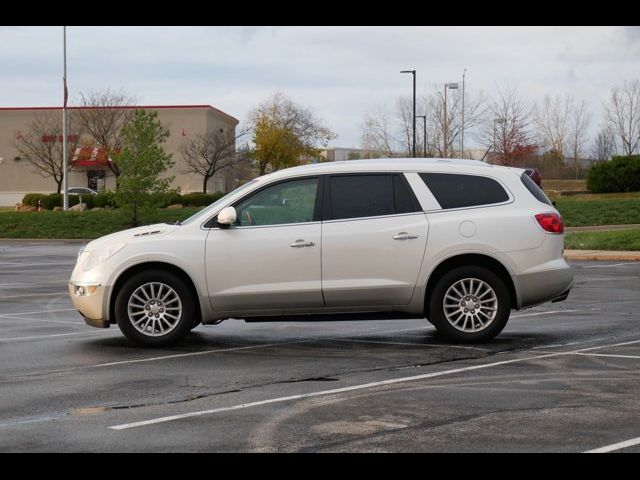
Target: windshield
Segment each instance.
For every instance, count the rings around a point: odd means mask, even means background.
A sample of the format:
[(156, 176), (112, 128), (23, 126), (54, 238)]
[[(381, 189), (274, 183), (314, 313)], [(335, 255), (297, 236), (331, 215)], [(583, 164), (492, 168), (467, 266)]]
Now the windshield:
[(185, 220), (179, 223), (182, 225), (185, 225), (193, 222), (198, 220), (198, 219), (207, 217), (209, 213), (213, 210), (218, 206), (223, 204), (228, 200), (230, 196), (238, 194), (254, 185), (258, 182), (258, 179), (254, 179), (239, 187), (218, 200), (212, 204), (204, 208)]

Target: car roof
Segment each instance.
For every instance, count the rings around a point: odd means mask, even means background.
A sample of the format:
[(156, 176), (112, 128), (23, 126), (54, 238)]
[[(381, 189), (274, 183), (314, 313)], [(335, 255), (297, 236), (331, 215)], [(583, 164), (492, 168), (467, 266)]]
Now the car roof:
[(304, 175), (352, 172), (367, 171), (444, 171), (468, 172), (485, 170), (489, 168), (501, 169), (505, 168), (475, 160), (434, 158), (377, 158), (379, 159), (356, 160), (323, 162), (293, 167), (277, 171), (263, 177), (269, 180)]

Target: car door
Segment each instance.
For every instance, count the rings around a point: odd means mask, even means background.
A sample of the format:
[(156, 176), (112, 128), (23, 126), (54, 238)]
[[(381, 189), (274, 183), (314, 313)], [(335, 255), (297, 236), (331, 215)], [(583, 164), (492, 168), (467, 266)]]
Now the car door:
[(237, 219), (235, 224), (227, 228), (212, 228), (208, 233), (205, 252), (207, 284), (213, 308), (218, 311), (276, 310), (281, 309), (323, 307), (321, 287), (321, 230), (319, 201), (321, 190), (318, 177), (306, 177), (270, 184), (236, 202)]
[(322, 242), (322, 290), (327, 307), (353, 307), (408, 304), (411, 300), (424, 254), (428, 230), (428, 221), (403, 174), (352, 174), (346, 175), (331, 175), (326, 178), (323, 207)]

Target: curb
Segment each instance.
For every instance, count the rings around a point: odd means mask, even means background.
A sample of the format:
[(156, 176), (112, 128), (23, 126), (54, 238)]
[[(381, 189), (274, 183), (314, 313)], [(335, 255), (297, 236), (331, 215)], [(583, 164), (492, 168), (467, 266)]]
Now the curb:
[(628, 224), (624, 225), (605, 225), (593, 226), (571, 227), (565, 227), (565, 233), (592, 232), (609, 231), (632, 230), (636, 229), (640, 229), (640, 224)]
[(640, 251), (611, 251), (589, 250), (564, 250), (564, 258), (567, 260), (596, 260), (619, 261), (640, 261)]

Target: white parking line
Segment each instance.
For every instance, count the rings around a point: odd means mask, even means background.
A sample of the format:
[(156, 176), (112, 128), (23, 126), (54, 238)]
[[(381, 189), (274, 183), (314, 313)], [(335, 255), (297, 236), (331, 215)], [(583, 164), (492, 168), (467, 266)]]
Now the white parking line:
[(30, 340), (59, 337), (79, 335), (92, 335), (101, 334), (104, 332), (74, 332), (72, 333), (57, 334), (34, 336), (20, 337), (16, 337), (0, 338), (0, 342), (6, 342), (19, 341)]
[(441, 344), (409, 343), (411, 342), (387, 342), (383, 341), (361, 340), (355, 340), (335, 338), (331, 338), (330, 340), (344, 342), (364, 343), (379, 344), (408, 346), (429, 347), (442, 347), (458, 349), (475, 350), (489, 352), (492, 350), (478, 347), (462, 346), (457, 345)]
[(66, 262), (62, 263), (58, 262), (56, 263), (0, 263), (0, 266), (5, 267), (18, 267), (16, 268), (38, 266), (36, 267), (45, 266), (67, 266), (71, 267), (75, 265), (75, 262)]
[(560, 356), (564, 353), (575, 353), (583, 351), (640, 343), (640, 340), (621, 343), (577, 350), (573, 352), (560, 352), (523, 358), (514, 359), (435, 372), (407, 377), (403, 377), (333, 389), (275, 398), (242, 404), (163, 417), (107, 427), (114, 430), (122, 430), (140, 427), (148, 425), (163, 423), (181, 419), (195, 417), (271, 404), (322, 396), (337, 394), (367, 389), (376, 387), (421, 380), (476, 370), (517, 363)]
[(595, 449), (584, 452), (585, 453), (606, 453), (614, 451), (619, 450), (640, 444), (640, 437), (636, 438), (617, 443)]
[(22, 320), (42, 322), (46, 323), (65, 324), (73, 325), (84, 326), (84, 323), (77, 321), (73, 321), (53, 320), (41, 318), (33, 318), (18, 316), (11, 316), (0, 314), (0, 318), (3, 318), (16, 321), (17, 320), (23, 321)]
[(520, 318), (534, 316), (553, 314), (562, 313), (572, 313), (580, 311), (578, 310), (573, 309), (575, 310), (567, 309), (569, 310), (558, 310), (548, 311), (529, 313), (527, 314), (511, 315), (510, 318)]
[(0, 314), (0, 316), (5, 316), (7, 317), (12, 316), (29, 315), (33, 314), (54, 313), (76, 311), (78, 310), (74, 309), (58, 309), (56, 310), (32, 311), (28, 312), (3, 313)]
[(311, 340), (298, 340), (300, 341), (274, 343), (268, 344), (255, 345), (240, 347), (235, 347), (209, 350), (179, 354), (169, 355), (131, 360), (118, 361), (88, 366), (82, 368), (97, 368), (121, 365), (127, 364), (140, 363), (179, 358), (191, 356), (196, 356), (223, 352), (244, 350), (262, 348), (308, 342)]
[(47, 296), (57, 296), (68, 295), (68, 292), (61, 292), (59, 293), (45, 293), (37, 294), (39, 293), (20, 295), (6, 296), (0, 297), (0, 300), (6, 300), (16, 298), (38, 297)]

